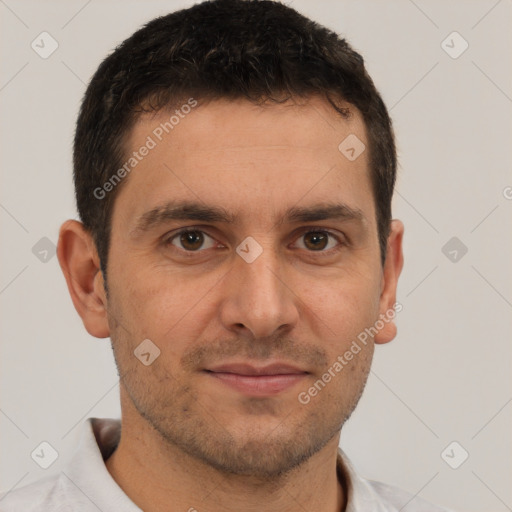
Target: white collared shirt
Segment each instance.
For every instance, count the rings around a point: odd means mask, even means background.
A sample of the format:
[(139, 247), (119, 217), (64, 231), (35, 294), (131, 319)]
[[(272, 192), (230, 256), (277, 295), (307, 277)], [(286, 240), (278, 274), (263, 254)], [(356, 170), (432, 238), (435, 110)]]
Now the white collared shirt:
[[(51, 475), (23, 487), (0, 493), (0, 512), (141, 512), (140, 508), (132, 502), (111, 476), (104, 462), (115, 450), (120, 439), (121, 421), (117, 419), (88, 418), (83, 425), (79, 445), (72, 458), (60, 473)], [(338, 449), (337, 472), (344, 475), (348, 488), (348, 502), (345, 512), (425, 512), (448, 512), (447, 510), (430, 504), (398, 488), (377, 482), (363, 479), (359, 476), (343, 451)]]

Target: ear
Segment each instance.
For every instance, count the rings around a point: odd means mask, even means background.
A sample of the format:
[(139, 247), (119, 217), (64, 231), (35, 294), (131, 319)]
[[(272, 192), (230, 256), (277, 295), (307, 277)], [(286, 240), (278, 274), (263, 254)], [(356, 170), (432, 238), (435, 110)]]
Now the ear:
[(86, 231), (82, 223), (72, 220), (67, 220), (60, 229), (57, 253), (59, 262), (67, 283), (68, 289), (75, 308), (82, 319), (84, 325), (89, 334), (98, 338), (104, 338), (109, 336), (106, 294), (98, 256), (94, 242), (90, 233)]
[[(386, 258), (384, 263), (379, 308), (380, 315), (384, 315), (384, 318), (390, 318), (390, 311), (393, 310), (396, 303), (396, 292), (398, 280), (400, 274), (403, 266), (403, 261), (402, 240), (404, 231), (404, 227), (402, 222), (398, 220), (392, 220), (391, 224), (390, 233), (388, 237)], [(397, 330), (395, 322), (391, 320), (384, 323), (384, 327), (374, 336), (374, 343), (383, 344), (391, 341), (395, 338)]]

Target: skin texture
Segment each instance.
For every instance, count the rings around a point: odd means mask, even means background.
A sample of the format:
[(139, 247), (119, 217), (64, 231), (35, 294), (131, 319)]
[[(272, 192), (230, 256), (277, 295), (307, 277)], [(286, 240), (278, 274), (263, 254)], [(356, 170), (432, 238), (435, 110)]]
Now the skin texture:
[[(88, 332), (98, 338), (110, 337), (121, 380), (122, 432), (119, 446), (105, 465), (126, 494), (144, 511), (177, 510), (298, 510), (339, 511), (345, 508), (346, 494), (334, 471), (341, 428), (359, 401), (369, 372), (375, 343), (389, 343), (397, 332), (391, 321), (306, 405), (298, 402), (298, 393), (308, 390), (365, 329), (371, 326), (396, 303), (396, 284), (402, 267), (402, 222), (392, 221), (385, 266), (381, 266), (374, 203), (369, 175), (367, 150), (350, 162), (337, 147), (351, 133), (367, 144), (364, 123), (354, 106), (350, 120), (343, 119), (322, 99), (313, 97), (299, 102), (256, 106), (248, 102), (220, 100), (197, 106), (176, 125), (126, 177), (114, 206), (108, 268), (108, 301), (93, 240), (78, 221), (67, 221), (61, 228), (58, 255), (75, 306)], [(245, 362), (260, 366), (276, 362), (292, 364), (305, 373), (294, 386), (270, 396), (252, 396), (229, 387), (204, 370), (219, 364)], [(237, 218), (231, 223), (216, 221), (170, 220), (144, 231), (134, 229), (144, 213), (171, 200), (186, 200), (226, 209)], [(360, 214), (360, 218), (289, 222), (281, 217), (290, 207), (309, 207), (321, 203), (343, 203)], [(168, 112), (140, 117), (127, 142), (128, 154), (142, 146), (157, 125), (170, 118)], [(248, 236), (256, 240), (263, 252), (250, 264), (237, 254), (236, 248)], [(146, 367), (133, 352), (147, 338), (161, 350), (158, 358)], [(185, 226), (201, 231), (190, 243), (175, 234)], [(312, 227), (323, 242), (303, 232)]]

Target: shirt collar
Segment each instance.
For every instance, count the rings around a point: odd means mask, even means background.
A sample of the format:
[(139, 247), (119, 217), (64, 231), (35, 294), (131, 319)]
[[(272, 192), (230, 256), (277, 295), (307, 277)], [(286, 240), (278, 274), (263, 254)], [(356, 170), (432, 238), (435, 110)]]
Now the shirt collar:
[(344, 487), (347, 497), (347, 504), (345, 512), (358, 512), (362, 510), (370, 512), (393, 512), (394, 508), (392, 510), (382, 502), (382, 500), (368, 481), (357, 474), (356, 470), (348, 457), (341, 448), (338, 448), (337, 463), (337, 468), (338, 478)]
[(88, 418), (83, 426), (78, 447), (69, 463), (63, 471), (66, 477), (100, 510), (122, 510), (128, 512), (138, 512), (142, 510), (135, 505), (111, 476), (105, 464), (105, 460), (110, 456), (117, 446), (120, 438), (121, 428), (121, 421), (117, 419), (103, 418)]

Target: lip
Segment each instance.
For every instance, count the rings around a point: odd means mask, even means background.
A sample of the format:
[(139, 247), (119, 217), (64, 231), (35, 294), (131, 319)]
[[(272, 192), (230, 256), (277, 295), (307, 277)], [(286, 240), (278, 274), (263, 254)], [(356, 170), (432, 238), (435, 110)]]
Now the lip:
[(309, 373), (291, 365), (280, 363), (276, 363), (260, 367), (241, 363), (239, 364), (225, 364), (203, 370), (207, 375), (213, 378), (217, 381), (241, 393), (253, 396), (270, 396), (278, 394), (292, 387), (305, 378)]

